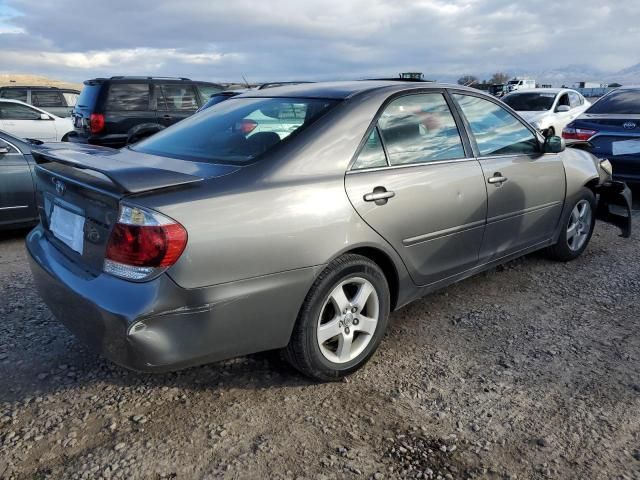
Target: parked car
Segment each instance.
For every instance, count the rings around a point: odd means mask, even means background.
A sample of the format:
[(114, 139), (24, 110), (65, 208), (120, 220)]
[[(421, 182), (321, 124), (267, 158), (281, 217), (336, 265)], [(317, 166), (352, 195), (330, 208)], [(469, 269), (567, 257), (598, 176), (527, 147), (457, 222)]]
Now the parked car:
[(504, 97), (503, 101), (516, 111), (537, 129), (547, 136), (554, 136), (561, 133), (566, 125), (583, 113), (591, 104), (580, 94), (574, 90), (566, 89), (540, 88), (542, 89), (530, 89), (511, 93)]
[(50, 113), (62, 118), (69, 117), (75, 105), (80, 92), (78, 90), (65, 88), (36, 86), (5, 86), (0, 88), (0, 99), (8, 99), (17, 100), (43, 109)]
[(38, 108), (16, 100), (10, 100), (0, 99), (0, 130), (10, 133), (19, 137), (34, 139), (47, 142), (67, 141), (71, 132), (73, 132), (73, 127), (69, 118), (62, 118)]
[(32, 175), (32, 171), (35, 165), (31, 153), (32, 143), (4, 132), (0, 131), (0, 229), (19, 228), (36, 224), (38, 220), (35, 198), (35, 187)]
[(614, 178), (632, 183), (640, 183), (640, 87), (622, 87), (612, 91), (598, 100), (580, 116), (564, 128), (562, 135), (568, 141), (588, 141), (591, 145), (593, 154), (598, 157), (609, 159), (614, 169)]
[(505, 96), (509, 91), (508, 86), (505, 84), (496, 84), (489, 86), (488, 92), (492, 95), (498, 98), (501, 98)]
[(224, 90), (221, 86), (214, 83), (195, 81), (185, 78), (143, 77), (133, 77), (118, 76), (109, 78), (98, 78), (86, 81), (72, 115), (75, 133), (70, 140), (77, 143), (86, 143), (117, 148), (136, 142), (165, 128), (193, 114), (213, 94)]
[[(54, 315), (79, 337), (117, 363), (136, 370), (155, 371), (170, 370), (264, 350), (283, 348), (287, 359), (302, 372), (319, 380), (334, 380), (357, 370), (371, 357), (384, 335), (391, 312), (430, 292), (527, 253), (546, 248), (550, 257), (563, 261), (575, 259), (587, 248), (597, 215), (620, 226), (625, 237), (631, 235), (630, 192), (625, 184), (610, 180), (610, 165), (579, 149), (565, 149), (561, 137), (545, 138), (502, 102), (475, 89), (437, 84), (356, 81), (303, 85), (248, 92), (191, 117), (127, 149), (87, 153), (61, 150), (34, 152), (41, 223), (27, 236), (27, 246), (36, 286)], [(292, 110), (298, 126), (284, 137), (272, 131), (245, 130), (247, 118), (258, 123), (282, 116), (292, 122)], [(607, 213), (611, 202), (623, 205), (626, 216)]]

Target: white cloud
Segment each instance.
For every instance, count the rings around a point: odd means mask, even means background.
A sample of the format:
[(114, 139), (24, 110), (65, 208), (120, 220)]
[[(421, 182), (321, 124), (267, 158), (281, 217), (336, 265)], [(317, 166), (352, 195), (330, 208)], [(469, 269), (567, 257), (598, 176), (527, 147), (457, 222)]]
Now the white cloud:
[(230, 2), (219, 0), (156, 0), (151, 7), (146, 0), (117, 0), (79, 4), (75, 1), (8, 0), (12, 14), (3, 16), (0, 3), (0, 62), (7, 69), (54, 75), (80, 80), (89, 76), (120, 74), (182, 75), (223, 80), (238, 79), (243, 73), (253, 80), (290, 79), (354, 78), (372, 75), (394, 75), (403, 69), (422, 70), (430, 78), (467, 73), (485, 75), (496, 70), (507, 70), (513, 74), (578, 65), (608, 71), (621, 69), (640, 62), (637, 46), (640, 42), (640, 2), (603, 2), (599, 0), (560, 0), (551, 4), (546, 0), (308, 0), (301, 2), (290, 0), (237, 0)]

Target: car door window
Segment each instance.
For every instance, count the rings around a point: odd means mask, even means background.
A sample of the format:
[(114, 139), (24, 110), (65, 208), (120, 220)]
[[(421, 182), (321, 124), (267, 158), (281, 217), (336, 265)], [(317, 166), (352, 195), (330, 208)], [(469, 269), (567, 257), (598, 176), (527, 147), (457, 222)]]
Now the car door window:
[(32, 91), (32, 104), (41, 108), (45, 109), (49, 107), (65, 107), (66, 105), (60, 92), (52, 91)]
[(404, 96), (392, 101), (386, 108), (380, 117), (378, 123), (382, 139), (386, 148), (390, 165), (397, 165), (421, 163), (462, 158), (465, 156), (461, 138), (452, 114), (444, 97), (441, 93), (430, 93)]
[(369, 135), (352, 168), (355, 170), (360, 169), (380, 167), (387, 166), (387, 159), (380, 138), (377, 127)]
[(568, 94), (565, 93), (560, 96), (558, 100), (557, 106), (556, 109), (559, 106), (570, 106), (570, 103)]
[(69, 107), (73, 107), (76, 105), (79, 94), (72, 92), (63, 92), (63, 96), (67, 106)]
[(168, 111), (193, 111), (197, 110), (198, 106), (196, 98), (196, 93), (192, 85), (176, 84), (166, 84), (160, 86), (161, 95), (158, 96), (158, 109)]
[(0, 92), (0, 98), (4, 98), (8, 99), (17, 100), (24, 102), (28, 101), (27, 100), (27, 89), (5, 89)]
[(567, 95), (569, 95), (569, 99), (571, 108), (575, 108), (580, 106), (582, 104), (580, 96), (577, 93), (571, 92)]
[(107, 103), (107, 110), (116, 111), (145, 111), (149, 110), (149, 84), (143, 83), (134, 83), (130, 84), (122, 83), (115, 83), (110, 85)]
[(468, 95), (454, 94), (454, 97), (458, 103), (469, 124), (481, 156), (521, 154), (532, 154), (538, 152), (539, 147), (537, 137), (524, 124), (503, 107), (491, 101), (478, 97)]
[(20, 104), (6, 102), (8, 103), (0, 103), (0, 119), (5, 120), (39, 120), (41, 116), (41, 112)]
[(207, 101), (211, 96), (222, 91), (222, 89), (213, 85), (206, 85), (198, 84), (197, 87), (198, 90), (202, 99), (203, 103)]
[[(12, 154), (19, 153), (17, 149), (2, 139), (0, 139), (0, 148), (8, 148), (9, 150), (9, 152), (7, 153)], [(2, 159), (2, 155), (0, 155), (0, 160)]]

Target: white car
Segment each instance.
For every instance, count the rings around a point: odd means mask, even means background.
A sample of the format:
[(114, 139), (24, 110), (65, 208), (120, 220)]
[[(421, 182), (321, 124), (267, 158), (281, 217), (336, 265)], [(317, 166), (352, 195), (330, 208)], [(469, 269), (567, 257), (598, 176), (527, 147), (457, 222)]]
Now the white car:
[(546, 136), (560, 135), (565, 126), (585, 111), (591, 104), (581, 94), (574, 90), (568, 89), (539, 88), (513, 92), (502, 98), (505, 103), (515, 110), (526, 120)]
[(73, 126), (70, 118), (62, 118), (38, 108), (20, 101), (4, 99), (0, 99), (0, 130), (22, 138), (36, 139), (45, 142), (66, 141), (69, 134), (73, 132)]

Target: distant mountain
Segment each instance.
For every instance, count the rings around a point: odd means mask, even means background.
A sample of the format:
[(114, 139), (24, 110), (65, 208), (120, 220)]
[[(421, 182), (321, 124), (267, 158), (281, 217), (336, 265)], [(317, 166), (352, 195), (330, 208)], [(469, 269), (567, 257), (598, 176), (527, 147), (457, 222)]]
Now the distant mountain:
[(27, 74), (8, 74), (0, 73), (0, 86), (10, 85), (17, 86), (22, 85), (45, 86), (52, 86), (64, 88), (74, 88), (78, 90), (82, 88), (82, 84), (78, 84), (70, 82), (46, 78), (42, 76)]

